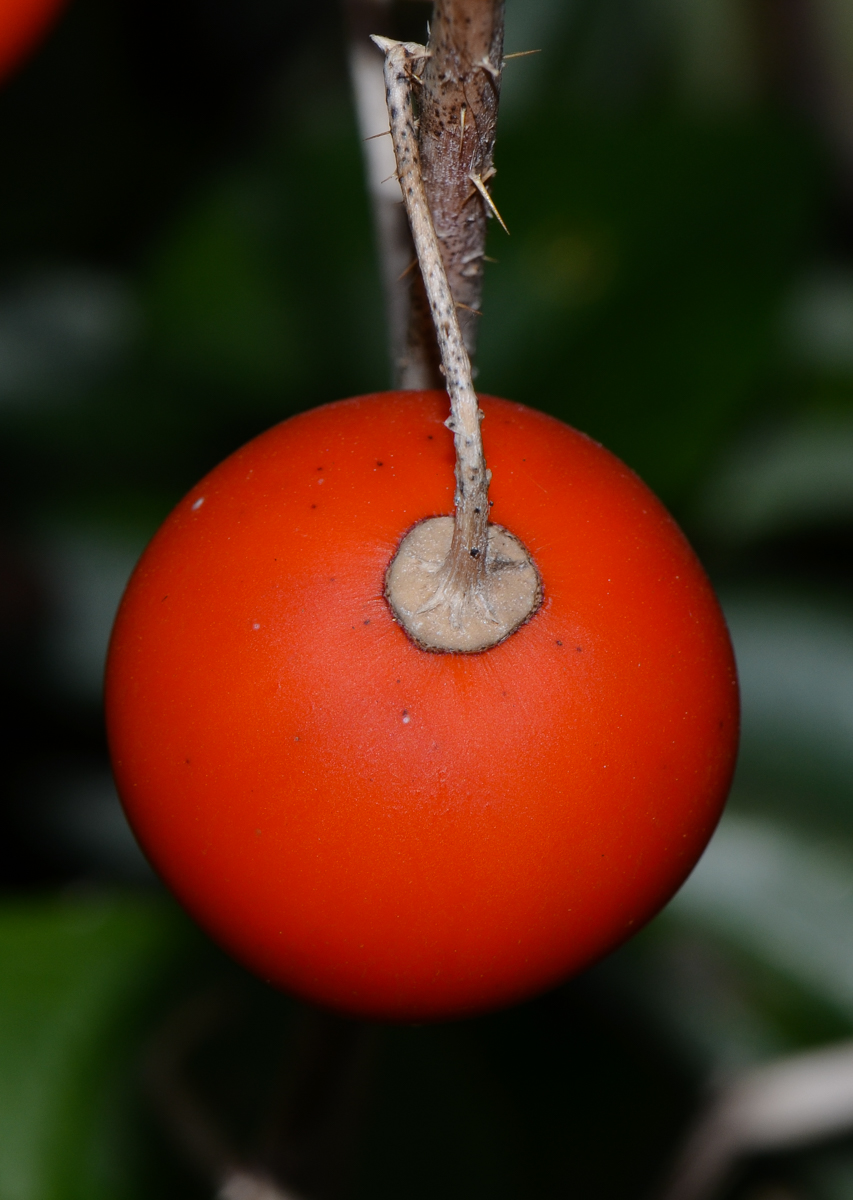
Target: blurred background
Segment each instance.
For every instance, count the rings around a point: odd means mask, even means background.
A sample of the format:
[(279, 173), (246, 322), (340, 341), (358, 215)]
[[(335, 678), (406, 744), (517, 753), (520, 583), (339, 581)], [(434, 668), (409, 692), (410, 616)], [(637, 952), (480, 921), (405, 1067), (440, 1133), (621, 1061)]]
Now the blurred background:
[[(513, 236), (492, 228), (477, 381), (483, 389), (545, 409), (605, 442), (663, 497), (690, 536), (720, 591), (736, 648), (744, 695), (743, 749), (729, 811), (698, 870), (667, 910), (629, 946), (556, 992), (506, 1013), (432, 1028), (377, 1028), (358, 1034), (337, 1136), (340, 1172), (315, 1189), (322, 1196), (620, 1200), (657, 1195), (680, 1144), (710, 1095), (757, 1064), (853, 1037), (853, 6), (849, 0), (508, 0), (507, 52), (541, 48), (506, 65), (494, 195)], [(0, 1200), (123, 1200), (214, 1195), (181, 1116), (181, 1077), (246, 1155), (259, 1129), (299, 1125), (294, 1079), (311, 1059), (310, 1017), (233, 966), (183, 917), (154, 880), (123, 819), (111, 781), (101, 718), (101, 672), (112, 618), (133, 563), (162, 518), (201, 475), (248, 438), (299, 409), (388, 385), (383, 310), (348, 79), (342, 14), (332, 0), (71, 0), (47, 38), (0, 90), (0, 818)], [(715, 1194), (745, 1200), (853, 1200), (853, 1114), (808, 1141), (745, 1155)], [(429, 5), (400, 0), (401, 18), (422, 38)], [(315, 1128), (314, 1160), (331, 1157)]]

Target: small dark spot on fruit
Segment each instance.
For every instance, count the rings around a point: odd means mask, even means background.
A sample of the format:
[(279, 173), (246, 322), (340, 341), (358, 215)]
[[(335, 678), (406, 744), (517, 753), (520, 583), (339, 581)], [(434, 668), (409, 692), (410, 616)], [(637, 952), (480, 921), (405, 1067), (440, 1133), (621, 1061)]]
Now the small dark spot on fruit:
[(427, 435), (427, 440), (434, 440), (433, 437), (433, 435)]
[(582, 647), (580, 646), (576, 646), (576, 651), (578, 652), (582, 652)]
[(362, 622), (365, 626), (370, 624), (370, 619), (366, 619)]
[(318, 466), (317, 469), (318, 471), (322, 471), (323, 470), (323, 466)]
[(163, 596), (161, 602), (162, 602), (168, 599), (168, 594)]
[(472, 547), (469, 552), (471, 557), (475, 559), (479, 557), (480, 551), (478, 547)]
[(557, 639), (556, 642), (556, 643), (558, 646), (562, 646), (563, 644), (561, 640)]
[(378, 460), (377, 461), (376, 463), (377, 467), (381, 467), (384, 465), (382, 461)]
[(336, 582), (336, 577), (330, 577), (330, 582)]
[(314, 509), (318, 508), (317, 507), (317, 505), (315, 504), (311, 504), (311, 508)]
[(184, 760), (186, 764), (189, 765), (191, 760), (188, 758)]

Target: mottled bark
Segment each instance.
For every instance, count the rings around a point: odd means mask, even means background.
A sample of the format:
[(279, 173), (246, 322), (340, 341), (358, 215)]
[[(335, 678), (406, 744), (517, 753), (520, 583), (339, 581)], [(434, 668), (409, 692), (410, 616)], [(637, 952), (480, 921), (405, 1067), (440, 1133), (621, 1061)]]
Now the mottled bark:
[[(466, 349), (473, 356), (482, 290), (488, 204), (484, 195), (494, 174), (492, 159), (500, 84), (503, 44), (503, 0), (437, 0), (431, 24), (430, 53), (417, 86), (418, 136), (427, 196), (439, 237), (442, 256), (459, 317)], [(368, 45), (368, 33), (395, 38), (391, 6), (384, 0), (344, 0), (350, 35), (350, 63), (361, 134), (364, 142), (366, 172), (372, 204), (384, 287), (393, 378), (396, 386), (414, 389), (443, 387), (438, 346), (423, 283), (417, 270), (405, 271), (415, 257), (394, 172), (390, 140), (380, 136), (385, 126), (381, 57)]]
[(428, 45), (429, 53), (417, 92), (419, 116), (418, 137), (424, 185), (452, 295), (457, 305), (465, 346), (472, 357), (476, 347), (477, 325), (482, 292), (488, 204), (475, 180), (487, 191), (495, 171), (493, 157), (503, 56), (504, 0), (436, 0)]

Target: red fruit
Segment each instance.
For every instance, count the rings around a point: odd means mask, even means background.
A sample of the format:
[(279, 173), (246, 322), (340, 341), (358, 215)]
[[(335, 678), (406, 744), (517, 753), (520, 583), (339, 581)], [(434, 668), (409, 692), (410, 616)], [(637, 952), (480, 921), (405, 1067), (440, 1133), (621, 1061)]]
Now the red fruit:
[(402, 1019), (447, 1017), (506, 1004), (554, 984), (617, 946), (662, 906), (690, 872), (716, 824), (730, 784), (736, 750), (738, 709), (735, 669), (723, 617), (698, 560), (668, 513), (638, 478), (600, 445), (548, 416), (502, 400), (482, 398), (494, 521), (510, 528), (533, 554), (544, 582), (544, 603), (530, 621), (500, 645), (476, 655), (436, 654), (417, 648), (393, 619), (383, 593), (384, 574), (402, 535), (422, 517), (453, 512), (454, 458), (445, 394), (402, 392), (356, 398), (298, 415), (255, 439), (216, 468), (179, 504), (148, 547), (128, 586), (114, 629), (107, 674), (107, 714), (116, 778), (132, 826), (156, 869), (205, 929), (248, 966), (275, 984), (344, 1011)]
[(30, 51), (44, 34), (64, 4), (64, 0), (0, 0), (0, 78), (6, 76)]

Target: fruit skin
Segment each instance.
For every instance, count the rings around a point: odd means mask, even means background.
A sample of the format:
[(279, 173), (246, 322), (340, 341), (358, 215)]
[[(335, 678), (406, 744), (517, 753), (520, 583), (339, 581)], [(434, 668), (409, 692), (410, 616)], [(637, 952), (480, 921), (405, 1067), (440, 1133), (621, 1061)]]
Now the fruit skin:
[(306, 412), (275, 427), (227, 458), (181, 501), (147, 548), (127, 588), (114, 628), (107, 669), (106, 712), (116, 780), (132, 827), (155, 868), (202, 926), (237, 958), (272, 983), (334, 1008), (375, 1017), (420, 1020), (461, 1015), (510, 1003), (558, 982), (618, 945), (658, 911), (688, 875), (716, 825), (730, 785), (737, 745), (738, 695), (733, 657), (723, 617), (698, 560), (664, 507), (631, 471), (597, 443), (548, 416), (506, 401), (483, 397), (485, 447), (492, 478), (493, 519), (520, 536), (537, 561), (546, 594), (539, 613), (501, 645), (476, 655), (431, 654), (416, 648), (393, 620), (383, 594), (384, 573), (402, 535), (420, 518), (453, 511), (453, 451), (443, 392), (364, 396)]
[(64, 5), (65, 0), (0, 0), (0, 79), (5, 78), (31, 50), (46, 31)]

